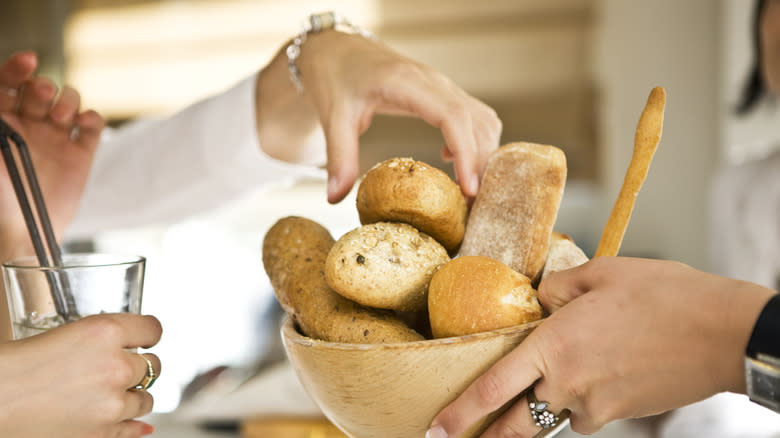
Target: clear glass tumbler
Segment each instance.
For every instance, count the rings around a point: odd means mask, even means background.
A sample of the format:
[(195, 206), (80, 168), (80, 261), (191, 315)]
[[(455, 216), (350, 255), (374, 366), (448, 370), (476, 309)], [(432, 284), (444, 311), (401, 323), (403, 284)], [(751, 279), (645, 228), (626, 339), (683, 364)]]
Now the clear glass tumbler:
[[(22, 339), (89, 315), (104, 313), (140, 313), (146, 258), (139, 256), (92, 253), (72, 254), (63, 254), (63, 267), (41, 267), (35, 257), (27, 257), (10, 260), (2, 265), (2, 269), (12, 325), (15, 339)], [(73, 301), (67, 300), (72, 308), (67, 316), (59, 313), (52, 286), (55, 282), (60, 290), (69, 290)]]

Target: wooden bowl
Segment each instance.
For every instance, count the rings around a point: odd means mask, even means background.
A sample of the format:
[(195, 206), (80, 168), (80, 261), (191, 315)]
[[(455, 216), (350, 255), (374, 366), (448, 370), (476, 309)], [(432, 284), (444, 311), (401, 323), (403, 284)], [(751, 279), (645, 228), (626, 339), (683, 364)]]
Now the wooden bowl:
[[(327, 342), (306, 337), (299, 332), (291, 318), (287, 318), (282, 325), (281, 333), (287, 354), (304, 388), (332, 422), (350, 436), (357, 438), (400, 438), (423, 437), (435, 415), (452, 401), (474, 380), (522, 341), (541, 321), (493, 331), (464, 336), (395, 344), (351, 344)], [(477, 437), (503, 410), (499, 410), (479, 422), (460, 438)]]

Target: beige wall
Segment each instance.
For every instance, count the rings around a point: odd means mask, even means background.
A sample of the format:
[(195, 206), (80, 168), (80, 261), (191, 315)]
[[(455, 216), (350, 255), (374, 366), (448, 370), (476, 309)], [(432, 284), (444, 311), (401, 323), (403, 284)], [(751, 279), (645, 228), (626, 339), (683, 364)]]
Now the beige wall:
[(663, 136), (644, 188), (640, 194), (623, 247), (623, 253), (673, 258), (703, 269), (709, 268), (707, 231), (709, 222), (707, 208), (708, 183), (714, 168), (719, 149), (718, 112), (720, 5), (712, 0), (658, 0), (650, 2), (637, 0), (603, 0), (599, 19), (595, 68), (602, 92), (602, 124), (604, 182), (602, 200), (610, 206), (597, 212), (598, 222), (603, 224), (624, 176), (624, 171), (630, 158), (636, 123), (651, 88), (656, 85), (665, 86), (668, 96)]

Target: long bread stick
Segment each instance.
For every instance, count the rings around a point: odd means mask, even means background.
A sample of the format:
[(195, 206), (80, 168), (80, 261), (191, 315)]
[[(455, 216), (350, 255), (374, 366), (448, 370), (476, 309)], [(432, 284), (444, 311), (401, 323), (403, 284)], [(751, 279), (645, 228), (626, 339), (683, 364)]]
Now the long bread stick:
[(602, 233), (601, 239), (594, 257), (605, 256), (617, 256), (640, 189), (645, 179), (654, 154), (660, 141), (662, 131), (666, 94), (663, 87), (654, 87), (650, 94), (637, 126), (634, 143), (633, 155), (625, 176), (621, 190)]

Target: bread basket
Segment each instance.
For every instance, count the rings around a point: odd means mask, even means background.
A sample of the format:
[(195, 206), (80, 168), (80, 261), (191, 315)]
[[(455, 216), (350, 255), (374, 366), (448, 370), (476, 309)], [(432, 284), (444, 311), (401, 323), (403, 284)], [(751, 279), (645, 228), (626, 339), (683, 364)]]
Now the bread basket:
[[(453, 400), (474, 380), (521, 342), (541, 321), (492, 331), (457, 337), (392, 344), (350, 344), (321, 341), (301, 335), (291, 317), (282, 323), (281, 333), (287, 354), (304, 388), (332, 422), (352, 438), (400, 438), (423, 437), (435, 415)], [(460, 438), (477, 437), (504, 409), (500, 409), (479, 422)]]

